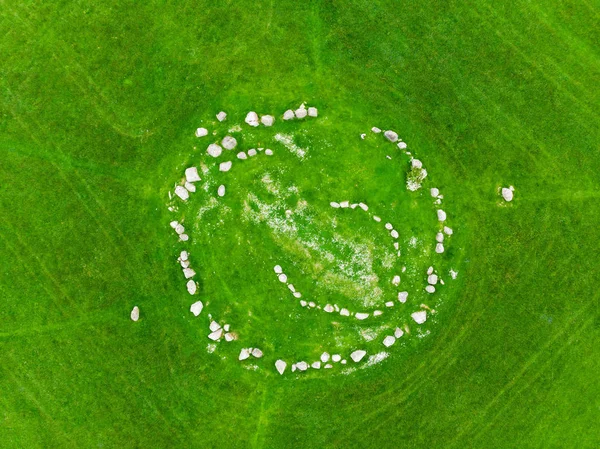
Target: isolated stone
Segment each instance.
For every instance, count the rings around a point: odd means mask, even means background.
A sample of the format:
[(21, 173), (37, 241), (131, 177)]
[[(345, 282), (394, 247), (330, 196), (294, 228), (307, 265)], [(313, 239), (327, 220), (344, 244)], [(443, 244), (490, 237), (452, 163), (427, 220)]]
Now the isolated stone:
[(351, 359), (355, 362), (357, 363), (361, 361), (364, 357), (366, 355), (366, 351), (362, 350), (356, 350), (350, 354)]
[(193, 314), (195, 316), (199, 316), (203, 308), (203, 304), (202, 301), (196, 301), (198, 302), (194, 302), (190, 307), (190, 310)]
[(195, 133), (196, 137), (203, 137), (207, 135), (208, 135), (208, 130), (205, 128), (200, 127), (199, 129), (198, 127)]
[(138, 306), (134, 306), (130, 314), (130, 318), (135, 322), (137, 322), (139, 319), (140, 315), (140, 311)]
[(501, 192), (502, 196), (505, 201), (509, 202), (513, 200), (513, 191), (509, 188), (502, 188)]
[(360, 138), (363, 140), (366, 138), (366, 134), (365, 133), (361, 133), (363, 134), (360, 134)]
[(169, 223), (172, 228), (175, 229), (176, 227), (179, 223), (178, 221), (172, 221)]
[(220, 163), (219, 168), (220, 171), (222, 172), (226, 172), (230, 170), (232, 166), (232, 161), (226, 161), (228, 162), (224, 162)]
[(318, 115), (318, 111), (316, 107), (309, 107), (308, 110), (308, 116), (313, 117), (317, 117)]
[(245, 152), (240, 152), (237, 154), (237, 158), (241, 160), (246, 160), (248, 156), (247, 156)]
[(290, 109), (290, 110), (285, 111), (283, 115), (283, 120), (289, 120), (294, 119), (295, 115), (294, 116), (294, 111)]
[(428, 276), (429, 275), (433, 273), (434, 271), (434, 267), (432, 266), (430, 266), (427, 271)]
[(295, 292), (295, 288), (293, 284), (289, 283), (291, 284), (288, 284), (288, 289), (293, 293)]
[(391, 130), (388, 130), (384, 132), (384, 136), (390, 141), (393, 142), (397, 142), (398, 140), (398, 134), (395, 132)]
[(301, 293), (299, 292), (294, 292), (293, 295), (295, 298), (299, 298), (301, 297)]
[(383, 341), (383, 345), (387, 347), (389, 347), (393, 345), (395, 343), (396, 339), (395, 337), (390, 335), (391, 336), (386, 336)]
[(234, 149), (237, 145), (237, 140), (233, 137), (228, 135), (224, 137), (221, 143), (223, 148), (230, 150)]
[(189, 197), (189, 192), (182, 186), (177, 186), (175, 189), (175, 193), (178, 197), (184, 201), (186, 201)]
[(385, 303), (386, 307), (392, 307), (394, 306), (394, 302), (392, 301), (388, 301)]
[(185, 173), (186, 181), (191, 183), (196, 182), (201, 180), (198, 171), (196, 167), (190, 167), (185, 170)]
[(225, 194), (226, 188), (225, 190), (225, 185), (220, 185), (218, 188), (217, 193), (219, 197), (223, 197)]
[(417, 324), (421, 324), (425, 322), (427, 318), (427, 316), (426, 311), (422, 310), (421, 311), (415, 312), (410, 315)]
[(270, 115), (263, 115), (260, 120), (263, 125), (269, 127), (273, 125), (274, 123), (274, 117)]
[(225, 112), (221, 111), (216, 116), (217, 119), (221, 122), (225, 120), (227, 116), (227, 114)]
[(222, 148), (218, 144), (212, 143), (214, 144), (210, 144), (207, 148), (207, 154), (208, 154), (213, 157), (219, 157), (222, 153)]
[(284, 375), (283, 374), (287, 366), (287, 363), (284, 361), (279, 359), (275, 362), (275, 366), (280, 375)]
[(190, 279), (186, 284), (186, 287), (190, 295), (194, 295), (195, 294), (197, 290), (197, 287), (196, 282)]

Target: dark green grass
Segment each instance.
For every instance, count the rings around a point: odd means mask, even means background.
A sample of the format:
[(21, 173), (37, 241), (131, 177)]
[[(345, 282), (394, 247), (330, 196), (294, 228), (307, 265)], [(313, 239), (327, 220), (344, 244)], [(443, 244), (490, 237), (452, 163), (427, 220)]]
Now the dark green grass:
[[(1, 8), (0, 197), (0, 447), (597, 447), (600, 404), (598, 333), (599, 112), (598, 5), (587, 2), (514, 2), (505, 6), (492, 2), (296, 2), (219, 4), (148, 2), (6, 2)], [(205, 328), (194, 325), (177, 289), (182, 280), (173, 262), (174, 244), (165, 234), (164, 189), (190, 153), (190, 133), (202, 118), (218, 111), (279, 111), (304, 99), (335, 117), (333, 132), (355, 135), (374, 122), (397, 128), (426, 163), (432, 182), (443, 190), (456, 223), (457, 241), (466, 253), (454, 301), (420, 345), (371, 369), (348, 376), (300, 381), (248, 372), (206, 354)], [(497, 186), (513, 183), (518, 192), (511, 207), (498, 207)], [(133, 302), (141, 306), (143, 319), (135, 325), (127, 318)]]

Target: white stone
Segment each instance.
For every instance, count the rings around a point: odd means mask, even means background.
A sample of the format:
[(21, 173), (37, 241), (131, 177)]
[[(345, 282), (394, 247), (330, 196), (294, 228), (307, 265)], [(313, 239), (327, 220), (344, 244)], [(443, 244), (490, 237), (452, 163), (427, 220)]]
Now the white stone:
[(434, 271), (434, 267), (432, 266), (430, 266), (427, 271), (428, 276), (429, 275), (433, 273)]
[(316, 361), (312, 363), (311, 366), (314, 369), (320, 369), (321, 367), (321, 363), (320, 361)]
[(391, 223), (387, 223), (386, 222), (385, 227), (387, 230), (391, 230), (393, 229), (393, 225)]
[(226, 333), (225, 333), (224, 337), (227, 342), (231, 342), (231, 341), (235, 340), (235, 335), (232, 333), (228, 332)]
[(438, 209), (437, 212), (437, 217), (440, 222), (444, 222), (446, 220), (447, 216), (444, 210)]
[(300, 292), (297, 291), (293, 293), (293, 296), (296, 298), (300, 298), (302, 296)]
[(179, 223), (178, 221), (172, 221), (171, 220), (170, 225), (174, 230), (176, 228)]
[(390, 335), (391, 336), (386, 336), (383, 341), (383, 345), (387, 347), (389, 347), (393, 345), (395, 343), (396, 339), (395, 337)]
[(426, 311), (422, 310), (421, 311), (415, 312), (410, 315), (417, 324), (421, 324), (425, 322), (427, 318), (427, 316)]
[(223, 148), (227, 149), (225, 150), (230, 150), (234, 149), (237, 145), (237, 140), (233, 137), (228, 135), (224, 137), (221, 143)]
[(208, 154), (213, 157), (219, 157), (222, 153), (222, 148), (218, 144), (212, 143), (214, 144), (210, 144), (207, 148), (207, 154)]
[(316, 107), (309, 107), (308, 110), (308, 115), (311, 117), (317, 117), (318, 115), (318, 111)]
[(425, 288), (426, 292), (430, 293), (431, 294), (435, 292), (435, 287), (432, 285), (427, 285)]
[(412, 159), (411, 164), (412, 168), (419, 168), (419, 169), (423, 167), (423, 165), (421, 161), (417, 159)]
[(184, 225), (178, 224), (175, 229), (175, 232), (178, 234), (183, 234), (185, 231)]
[(377, 222), (381, 222), (381, 218), (377, 216), (373, 216), (373, 219)]
[(306, 371), (308, 369), (308, 365), (305, 361), (301, 361), (296, 364), (296, 367), (301, 371)]
[(186, 279), (188, 279), (192, 278), (196, 274), (194, 270), (190, 268), (184, 268), (183, 271), (183, 273)]
[(371, 130), (374, 133), (381, 133), (381, 129), (380, 129), (376, 127), (372, 127)]
[(404, 331), (402, 329), (398, 328), (396, 328), (394, 332), (394, 335), (396, 339), (397, 339), (403, 336), (404, 335)]
[(197, 290), (197, 286), (195, 282), (194, 281), (190, 279), (187, 283), (186, 285), (188, 292), (190, 295), (194, 295), (195, 294)]
[(179, 259), (183, 261), (188, 260), (189, 256), (188, 252), (186, 251), (181, 251), (179, 258)]
[(230, 328), (230, 324), (225, 324), (223, 327), (223, 328), (225, 332), (229, 332)]
[(366, 355), (366, 351), (362, 350), (356, 350), (350, 354), (351, 359), (355, 362), (357, 363), (361, 361), (364, 357)]
[(363, 140), (366, 138), (366, 134), (365, 133), (361, 133), (363, 134), (360, 134), (360, 138)]
[(208, 135), (208, 131), (206, 128), (200, 127), (199, 129), (198, 127), (195, 133), (195, 136), (199, 138), (199, 137), (203, 137), (207, 135)]
[(343, 307), (340, 311), (340, 315), (343, 316), (350, 316), (350, 313), (348, 309), (344, 308)]
[(301, 299), (300, 303), (302, 307), (306, 307), (308, 303), (306, 301), (302, 300)]
[(280, 375), (284, 375), (283, 374), (287, 366), (286, 362), (280, 359), (275, 362), (275, 366)]
[(456, 279), (457, 277), (458, 272), (454, 271), (455, 270), (450, 270), (449, 273), (450, 274), (452, 279)]
[(340, 203), (340, 207), (343, 208), (348, 208), (350, 204), (349, 201), (343, 201), (341, 202)]
[(398, 134), (395, 132), (391, 130), (388, 130), (384, 132), (384, 136), (390, 141), (393, 142), (397, 142), (398, 140)]
[(337, 363), (338, 362), (341, 360), (341, 356), (338, 354), (334, 354), (331, 359), (332, 361)]
[(190, 307), (190, 312), (193, 313), (194, 316), (199, 316), (203, 308), (203, 304), (202, 301), (196, 301), (198, 302), (194, 302)]
[(397, 145), (398, 148), (402, 150), (402, 149), (406, 149), (407, 148), (407, 144), (404, 142), (399, 142)]
[(265, 155), (270, 156), (274, 155), (273, 154), (273, 151), (270, 149), (266, 149), (265, 151)]
[(189, 182), (185, 182), (184, 187), (187, 190), (191, 193), (194, 193), (196, 190), (196, 188), (194, 184)]
[(428, 276), (428, 283), (431, 285), (436, 285), (438, 281), (438, 277), (436, 274), (432, 274)]
[(256, 149), (252, 149), (248, 150), (248, 154), (251, 158), (252, 157), (257, 155), (257, 153)]
[(439, 231), (436, 235), (436, 241), (440, 243), (442, 243), (444, 240), (444, 234), (440, 232)]
[(274, 123), (274, 117), (270, 115), (265, 115), (260, 118), (261, 123), (265, 126), (269, 127), (273, 125)]
[(295, 117), (294, 113), (295, 112), (290, 109), (290, 110), (285, 111), (283, 115), (283, 120), (290, 120), (294, 118)]
[(359, 206), (362, 210), (367, 211), (368, 211), (368, 206), (366, 204), (361, 202), (360, 204), (359, 202)]
[(182, 234), (180, 235), (179, 236), (180, 240), (185, 242), (189, 240), (189, 236), (186, 234)]
[(327, 304), (324, 308), (324, 311), (328, 313), (330, 313), (334, 312), (334, 308), (331, 304)]
[(441, 243), (437, 243), (435, 248), (435, 252), (439, 254), (443, 253), (444, 251), (444, 245)]
[(295, 292), (295, 288), (293, 284), (289, 283), (291, 284), (288, 284), (288, 289), (293, 293)]
[(380, 316), (384, 313), (380, 310), (376, 310), (373, 312), (373, 316)]
[(196, 167), (190, 167), (185, 170), (185, 173), (186, 181), (191, 183), (196, 182), (201, 180), (200, 175), (199, 177), (198, 171)]
[(220, 185), (218, 188), (217, 193), (219, 197), (223, 197), (224, 196), (226, 191), (225, 186), (226, 185)]
[(400, 236), (399, 235), (398, 231), (394, 230), (391, 230), (390, 234), (392, 238), (396, 239)]
[(227, 116), (227, 114), (225, 112), (221, 111), (216, 116), (217, 119), (221, 122), (225, 120)]
[(385, 303), (386, 307), (392, 307), (394, 306), (394, 302), (393, 301), (389, 301)]
[(435, 198), (437, 198), (440, 192), (438, 188), (431, 188), (430, 191), (431, 196)]
[(189, 197), (189, 193), (187, 189), (186, 189), (182, 186), (177, 186), (174, 191), (177, 196), (184, 201), (186, 201)]
[(230, 170), (232, 166), (232, 161), (226, 161), (228, 162), (224, 162), (220, 163), (219, 168), (220, 171), (222, 172), (226, 172)]
[(238, 359), (240, 360), (240, 361), (248, 359), (250, 356), (250, 349), (248, 348), (241, 349)]
[(336, 202), (330, 202), (330, 206), (334, 208), (340, 208), (340, 204)]
[(280, 274), (284, 271), (282, 271), (282, 267), (279, 265), (275, 265), (273, 269), (276, 274)]
[(502, 194), (503, 199), (508, 202), (512, 201), (513, 199), (513, 191), (509, 188), (502, 188), (501, 192)]
[(140, 315), (140, 311), (138, 306), (134, 306), (130, 314), (130, 318), (135, 322), (137, 322), (139, 319)]
[(302, 119), (306, 117), (307, 115), (307, 111), (306, 109), (301, 107), (295, 111), (295, 116), (300, 119)]
[(208, 335), (208, 338), (214, 341), (215, 341), (219, 340), (222, 336), (223, 332), (223, 329), (219, 329), (213, 332)]
[(245, 152), (240, 152), (237, 154), (237, 158), (241, 160), (246, 160), (248, 156), (247, 156)]
[(316, 303), (312, 301), (311, 300), (308, 304), (310, 308), (314, 308), (316, 305)]
[(254, 358), (259, 358), (263, 357), (263, 353), (260, 349), (256, 348), (255, 347), (252, 351), (252, 356), (256, 357)]
[(209, 328), (211, 331), (215, 331), (221, 328), (221, 326), (214, 320), (210, 322)]
[(283, 273), (281, 274), (279, 274), (278, 278), (280, 282), (285, 283), (287, 282), (287, 275)]
[(360, 312), (355, 314), (355, 318), (359, 320), (363, 320), (369, 317), (369, 313)]
[(333, 368), (333, 365), (329, 364), (328, 364), (324, 365), (324, 367), (325, 369), (329, 369)]
[(400, 276), (399, 275), (395, 275), (392, 280), (392, 283), (394, 286), (398, 286), (400, 284), (401, 280)]
[(257, 113), (253, 111), (251, 111), (246, 115), (245, 122), (249, 125), (255, 127), (259, 125), (259, 119)]
[(321, 354), (320, 359), (323, 363), (325, 363), (329, 361), (330, 357), (329, 353), (325, 352)]
[(190, 266), (190, 261), (188, 260), (184, 261), (180, 261), (180, 264), (182, 268), (186, 268)]
[(402, 303), (404, 303), (406, 302), (408, 297), (408, 293), (407, 291), (403, 291), (398, 293), (398, 301)]
[(443, 229), (444, 233), (449, 236), (453, 234), (453, 230), (449, 227), (445, 226)]

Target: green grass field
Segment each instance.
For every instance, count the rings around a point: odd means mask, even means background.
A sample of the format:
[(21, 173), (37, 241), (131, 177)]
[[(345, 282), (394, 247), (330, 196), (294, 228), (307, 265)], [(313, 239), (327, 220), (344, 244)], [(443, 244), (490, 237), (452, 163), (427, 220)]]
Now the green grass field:
[[(595, 2), (409, 2), (403, 1), (163, 2), (22, 2), (7, 0), (0, 9), (0, 448), (313, 448), (596, 448), (600, 446), (599, 252), (600, 192), (599, 5)], [(274, 237), (265, 225), (240, 218), (249, 191), (263, 201), (278, 202), (260, 180), (268, 173), (283, 187), (297, 186), (302, 194), (289, 196), (279, 212), (305, 198), (314, 210), (300, 232), (331, 239), (331, 219), (337, 216), (338, 231), (347, 241), (388, 242), (366, 217), (346, 219), (326, 205), (344, 195), (400, 218), (401, 231), (425, 236), (436, 224), (433, 206), (422, 207), (427, 191), (411, 197), (403, 186), (407, 161), (370, 133), (364, 142), (358, 136), (373, 126), (395, 129), (430, 172), (424, 187), (440, 187), (454, 232), (442, 268), (456, 268), (460, 276), (438, 295), (443, 299), (435, 318), (424, 325), (431, 335), (391, 347), (388, 359), (344, 376), (339, 369), (280, 376), (272, 369), (275, 349), (287, 357), (317, 357), (322, 345), (358, 345), (356, 322), (333, 330), (328, 316), (300, 309), (273, 276), (273, 263), (287, 263), (295, 284), (314, 297), (345, 298), (322, 278), (333, 266), (317, 270), (305, 260), (294, 264), (294, 239)], [(211, 124), (220, 109), (229, 112), (228, 121), (216, 127), (221, 136), (250, 110), (277, 115), (274, 132), (290, 132), (311, 156), (302, 162), (271, 138), (265, 127), (239, 134), (241, 147), (256, 141), (275, 149), (271, 159), (261, 155), (223, 175), (228, 189), (220, 207), (198, 216), (209, 192), (196, 192), (184, 211), (200, 294), (190, 298), (175, 258), (182, 248), (168, 222), (182, 217), (167, 211), (168, 193), (189, 165), (209, 164), (204, 141), (193, 137), (196, 127)], [(215, 353), (207, 353), (208, 313), (222, 316), (266, 351), (257, 371), (245, 369), (235, 358), (243, 342), (219, 343)], [(304, 101), (319, 108), (319, 119), (281, 124), (280, 114)], [(496, 189), (509, 184), (516, 187), (515, 201), (502, 205)], [(195, 319), (188, 310), (194, 299), (203, 299), (206, 309)], [(137, 324), (128, 319), (132, 306), (139, 305), (142, 318)], [(351, 257), (349, 247), (331, 246), (336, 256)], [(375, 271), (384, 276), (380, 254), (374, 249)], [(422, 271), (430, 256), (410, 259)], [(408, 312), (396, 307), (394, 319), (405, 320)]]

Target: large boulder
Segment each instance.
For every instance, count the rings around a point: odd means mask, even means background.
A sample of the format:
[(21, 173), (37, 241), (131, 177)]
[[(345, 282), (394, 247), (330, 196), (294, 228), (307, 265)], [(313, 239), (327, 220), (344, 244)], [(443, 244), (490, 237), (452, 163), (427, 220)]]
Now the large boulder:
[(237, 145), (237, 140), (233, 137), (228, 135), (223, 138), (221, 143), (224, 149), (230, 150), (234, 149)]
[(208, 154), (213, 157), (219, 157), (222, 153), (222, 147), (217, 144), (213, 143), (208, 146), (207, 150), (207, 154)]

